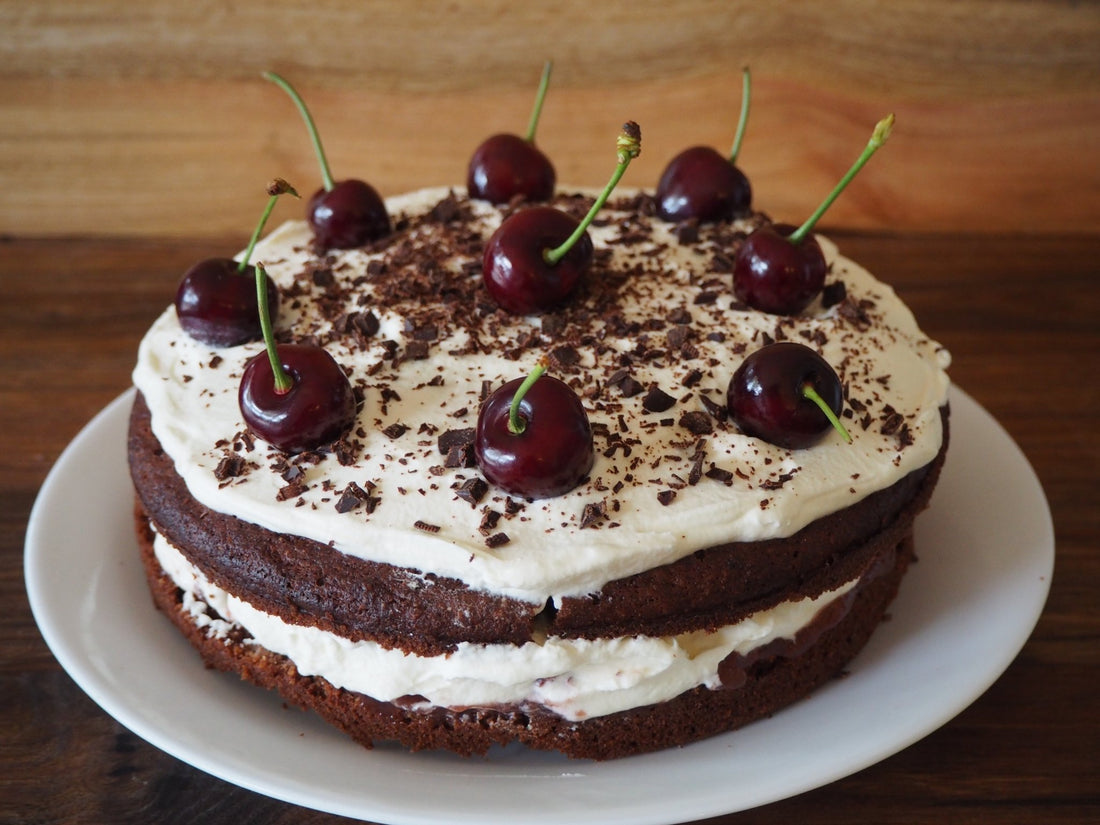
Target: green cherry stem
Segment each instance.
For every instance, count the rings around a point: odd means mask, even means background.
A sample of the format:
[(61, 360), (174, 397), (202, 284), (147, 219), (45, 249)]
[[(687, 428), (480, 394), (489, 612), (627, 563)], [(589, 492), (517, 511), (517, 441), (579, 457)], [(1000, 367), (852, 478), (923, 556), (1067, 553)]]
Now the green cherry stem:
[(557, 264), (583, 235), (587, 228), (608, 199), (632, 160), (640, 154), (641, 146), (641, 133), (639, 125), (633, 121), (628, 121), (623, 126), (616, 140), (618, 164), (608, 183), (585, 216), (571, 235), (560, 245), (552, 249), (546, 249), (543, 253), (544, 260), (551, 265)]
[(814, 226), (848, 184), (873, 155), (887, 140), (894, 124), (895, 119), (892, 113), (876, 124), (871, 137), (862, 153), (856, 161), (818, 208), (805, 222), (788, 237), (789, 242), (797, 245), (811, 232)]
[(266, 190), (269, 197), (266, 207), (258, 223), (253, 232), (243, 256), (238, 265), (238, 273), (244, 273), (258, 240), (279, 196), (283, 194), (290, 194), (297, 198), (299, 196), (295, 189), (284, 179), (276, 178), (269, 183)]
[(807, 383), (802, 386), (802, 395), (809, 400), (818, 406), (832, 425), (841, 435), (847, 443), (852, 444), (852, 438), (842, 423), (830, 407), (816, 391), (810, 383)]
[(743, 90), (740, 114), (732, 148), (729, 157), (729, 163), (735, 164), (740, 151), (748, 119), (751, 96), (751, 75), (749, 69), (746, 65), (743, 69)]
[(276, 393), (281, 395), (289, 392), (293, 385), (293, 380), (283, 367), (277, 352), (267, 299), (266, 272), (263, 264), (258, 262), (255, 266), (256, 276), (257, 298), (262, 333), (266, 349), (272, 368)]
[(515, 435), (521, 435), (526, 430), (526, 421), (519, 414), (519, 407), (526, 394), (534, 384), (547, 370), (547, 363), (541, 360), (538, 364), (520, 385), (513, 396), (509, 409), (508, 427), (510, 432)]
[(544, 66), (533, 110), (531, 114), (527, 130), (524, 139), (529, 143), (533, 143), (534, 139), (548, 87), (553, 64), (552, 60), (546, 60)]
[(267, 71), (262, 73), (263, 77), (277, 85), (288, 94), (298, 109), (304, 121), (319, 163), (324, 189), (331, 192), (335, 185), (319, 134), (312, 117), (304, 101), (290, 83), (274, 72)]

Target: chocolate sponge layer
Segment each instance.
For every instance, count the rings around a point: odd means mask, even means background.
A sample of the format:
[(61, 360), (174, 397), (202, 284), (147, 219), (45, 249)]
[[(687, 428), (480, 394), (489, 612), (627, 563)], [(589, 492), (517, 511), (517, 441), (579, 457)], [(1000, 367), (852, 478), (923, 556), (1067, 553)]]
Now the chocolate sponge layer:
[(885, 557), (883, 568), (870, 574), (842, 605), (841, 613), (830, 615), (803, 640), (732, 668), (736, 675), (728, 689), (696, 688), (666, 702), (581, 721), (570, 721), (542, 708), (516, 706), (422, 711), (337, 688), (323, 678), (301, 676), (291, 661), (233, 633), (221, 639), (198, 627), (181, 605), (181, 592), (160, 567), (152, 551), (152, 535), (147, 518), (138, 507), (137, 522), (144, 564), (155, 604), (184, 633), (209, 667), (238, 674), (245, 680), (280, 693), (287, 701), (316, 713), (366, 747), (391, 739), (410, 749), (443, 749), (464, 755), (484, 754), (492, 745), (518, 741), (532, 748), (559, 751), (572, 757), (604, 760), (680, 746), (731, 730), (767, 716), (801, 698), (841, 672), (848, 661), (864, 646), (883, 616), (912, 557), (912, 540), (907, 537)]
[(701, 550), (674, 563), (610, 583), (590, 597), (564, 599), (555, 609), (473, 590), (456, 580), (351, 557), (317, 541), (281, 534), (204, 507), (194, 500), (151, 430), (148, 408), (139, 394), (132, 411), (129, 436), (129, 463), (140, 506), (160, 532), (214, 583), (287, 622), (313, 625), (352, 639), (367, 639), (427, 656), (446, 651), (461, 642), (520, 644), (530, 639), (535, 628), (559, 636), (593, 638), (639, 634), (660, 636), (723, 626), (782, 601), (821, 594), (861, 575), (909, 535), (915, 515), (926, 506), (942, 465), (947, 441), (934, 461), (887, 488), (810, 525), (790, 538), (751, 543), (733, 543)]

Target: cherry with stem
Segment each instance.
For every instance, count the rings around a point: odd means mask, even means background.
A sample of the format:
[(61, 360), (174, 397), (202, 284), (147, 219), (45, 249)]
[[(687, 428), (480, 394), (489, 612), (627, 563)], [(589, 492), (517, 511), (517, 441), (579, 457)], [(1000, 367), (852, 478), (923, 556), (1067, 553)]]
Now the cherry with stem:
[(751, 96), (751, 75), (747, 66), (743, 71), (743, 88), (740, 114), (732, 147), (728, 155), (724, 156), (710, 146), (694, 146), (684, 150), (670, 161), (661, 175), (655, 194), (658, 214), (664, 221), (679, 222), (693, 219), (702, 222), (713, 222), (739, 217), (750, 212), (752, 192), (748, 179), (736, 165), (747, 125)]
[(598, 212), (604, 206), (632, 160), (640, 154), (641, 132), (637, 124), (630, 121), (623, 125), (616, 142), (617, 166), (609, 181), (583, 219), (579, 222), (562, 211), (546, 206), (531, 207), (515, 212), (502, 223), (490, 238), (484, 251), (482, 272), (485, 285), (492, 298), (504, 309), (515, 314), (529, 314), (547, 311), (561, 304), (572, 292), (593, 261), (593, 247), (587, 229)]
[(814, 300), (824, 285), (827, 267), (821, 247), (811, 233), (813, 228), (840, 194), (873, 155), (888, 139), (895, 120), (892, 114), (878, 122), (863, 152), (821, 204), (802, 225), (792, 231), (790, 227), (777, 224), (762, 226), (750, 234), (738, 251), (734, 260), (733, 286), (735, 296), (750, 307), (773, 314), (790, 315), (799, 313)]
[(293, 454), (324, 447), (343, 436), (352, 426), (356, 417), (356, 399), (348, 377), (340, 366), (324, 348), (310, 344), (276, 344), (271, 317), (267, 305), (263, 280), (266, 276), (262, 262), (256, 265), (256, 292), (265, 350), (248, 361), (244, 369), (238, 393), (238, 403), (246, 425), (257, 436), (283, 452)]
[[(249, 263), (254, 249), (279, 196), (283, 194), (299, 195), (286, 180), (276, 179), (267, 186), (268, 202), (240, 260), (228, 258), (211, 258), (198, 262), (185, 273), (178, 286), (174, 303), (180, 326), (191, 338), (215, 347), (229, 347), (260, 339), (261, 334), (254, 282), (254, 269)], [(274, 282), (266, 278), (266, 300), (273, 313), (277, 311), (279, 295)]]
[(556, 182), (556, 174), (551, 160), (533, 143), (551, 74), (552, 62), (546, 61), (526, 133), (523, 137), (508, 133), (495, 134), (478, 146), (470, 160), (467, 173), (467, 190), (469, 197), (497, 204), (504, 204), (520, 199), (533, 202), (549, 200), (553, 195)]
[(319, 246), (325, 249), (349, 249), (361, 246), (390, 234), (392, 225), (383, 200), (373, 187), (359, 179), (334, 180), (321, 141), (319, 132), (303, 99), (290, 83), (276, 73), (268, 71), (263, 73), (263, 77), (281, 88), (293, 101), (304, 121), (319, 164), (323, 185), (311, 198), (307, 207), (307, 218)]
[(560, 496), (578, 486), (595, 464), (592, 432), (587, 415), (578, 397), (568, 385), (556, 378), (545, 375), (547, 367), (544, 360), (526, 378), (509, 381), (492, 393), (480, 409), (475, 434), (475, 455), (479, 466), (488, 481), (510, 493), (534, 499)]
[(745, 359), (732, 376), (727, 391), (727, 404), (731, 417), (744, 433), (784, 448), (797, 449), (812, 446), (831, 428), (835, 429), (848, 444), (853, 440), (839, 418), (843, 401), (842, 385), (836, 373), (824, 358), (813, 349), (795, 342), (776, 342), (756, 350)]

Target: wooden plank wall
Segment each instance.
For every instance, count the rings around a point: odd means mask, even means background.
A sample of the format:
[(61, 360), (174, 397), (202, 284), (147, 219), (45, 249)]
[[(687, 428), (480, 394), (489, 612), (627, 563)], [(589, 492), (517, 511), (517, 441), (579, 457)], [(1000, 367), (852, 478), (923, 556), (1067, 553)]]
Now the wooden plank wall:
[(292, 80), (309, 100), (338, 177), (363, 177), (386, 195), (425, 185), (463, 183), (466, 159), (479, 140), (496, 130), (523, 131), (544, 57), (556, 62), (538, 142), (555, 160), (561, 181), (601, 186), (612, 169), (614, 132), (627, 117), (643, 125), (643, 153), (624, 182), (652, 187), (668, 157), (691, 143), (729, 146), (739, 107), (741, 66), (751, 65), (755, 81), (752, 115), (740, 163), (754, 183), (757, 206), (792, 222), (806, 215), (860, 151), (875, 120), (893, 110), (899, 123), (891, 141), (828, 215), (826, 225), (894, 231), (1094, 232), (1100, 215), (1100, 4), (1027, 0), (844, 0), (840, 2), (659, 0), (566, 0), (557, 3), (246, 0), (144, 0), (0, 0), (0, 233), (12, 236), (247, 236), (262, 206), (265, 180), (279, 174), (309, 192), (320, 180), (301, 122), (285, 95), (258, 75), (273, 67)]

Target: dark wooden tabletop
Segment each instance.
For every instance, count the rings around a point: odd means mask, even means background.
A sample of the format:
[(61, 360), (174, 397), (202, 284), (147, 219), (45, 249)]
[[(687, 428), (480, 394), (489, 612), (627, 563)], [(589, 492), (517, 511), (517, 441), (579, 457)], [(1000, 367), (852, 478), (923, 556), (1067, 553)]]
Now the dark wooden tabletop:
[[(825, 787), (748, 812), (715, 818), (710, 823), (1073, 823), (1100, 822), (1100, 469), (1100, 237), (876, 236), (837, 233), (842, 249), (890, 282), (913, 308), (926, 331), (953, 351), (952, 378), (1001, 422), (1027, 455), (1046, 490), (1056, 529), (1056, 568), (1049, 599), (1034, 634), (1005, 674), (969, 708), (937, 731), (889, 759)], [(32, 618), (24, 585), (22, 559), (27, 520), (39, 486), (64, 447), (96, 412), (127, 387), (136, 347), (146, 327), (171, 299), (180, 273), (198, 257), (233, 251), (235, 243), (131, 240), (8, 240), (0, 241), (0, 604), (0, 823), (287, 823), (317, 825), (347, 820), (268, 799), (200, 772), (151, 746), (114, 721), (82, 692), (52, 657)]]

